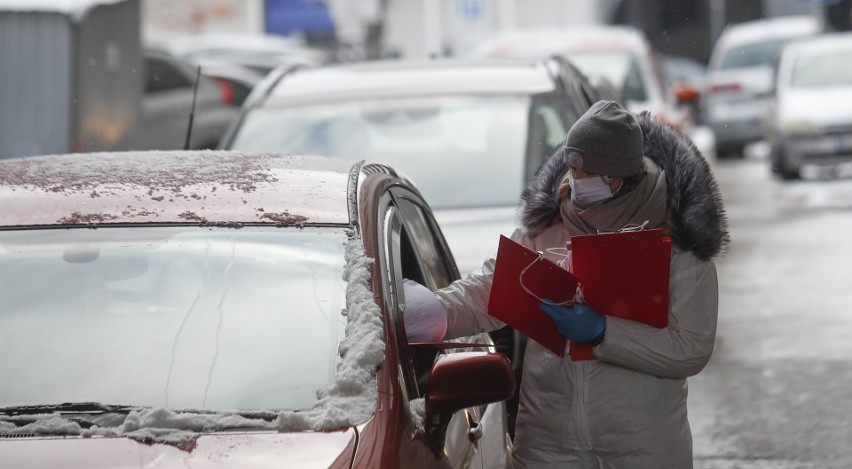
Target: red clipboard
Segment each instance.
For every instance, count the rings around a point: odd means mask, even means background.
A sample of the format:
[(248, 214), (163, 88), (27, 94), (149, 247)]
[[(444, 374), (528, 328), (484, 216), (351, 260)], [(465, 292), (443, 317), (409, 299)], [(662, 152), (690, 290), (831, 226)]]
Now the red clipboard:
[(559, 332), (552, 319), (540, 310), (538, 306), (540, 300), (526, 291), (524, 285), (538, 297), (550, 299), (557, 302), (571, 302), (575, 296), (578, 282), (576, 277), (567, 270), (505, 236), (501, 235), (499, 244), (488, 307), (489, 314), (515, 328), (559, 356), (565, 356), (567, 341)]
[[(668, 316), (668, 297), (671, 255), (671, 239), (663, 234), (661, 228), (636, 231), (572, 236), (572, 272), (579, 279), (581, 290), (587, 304), (600, 313), (643, 323), (658, 328), (666, 327)], [(583, 360), (594, 359), (591, 344), (571, 343), (569, 349), (572, 360)]]

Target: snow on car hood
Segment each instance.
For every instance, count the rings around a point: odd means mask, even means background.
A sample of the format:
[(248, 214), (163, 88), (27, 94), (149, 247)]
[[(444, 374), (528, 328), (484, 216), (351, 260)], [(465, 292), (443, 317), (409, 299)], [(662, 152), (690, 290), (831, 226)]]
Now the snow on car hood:
[(803, 121), (807, 122), (818, 127), (852, 125), (852, 87), (824, 87), (809, 89), (791, 89), (786, 91), (780, 103), (780, 117), (782, 122)]
[(115, 469), (148, 467), (167, 468), (221, 468), (242, 467), (265, 468), (327, 468), (338, 458), (350, 459), (354, 450), (355, 430), (351, 428), (343, 431), (320, 433), (288, 433), (266, 432), (207, 434), (198, 437), (193, 447), (185, 451), (170, 445), (156, 444), (147, 445), (122, 437), (92, 437), (0, 439), (0, 459), (4, 467), (45, 467), (58, 468), (67, 467), (97, 469)]

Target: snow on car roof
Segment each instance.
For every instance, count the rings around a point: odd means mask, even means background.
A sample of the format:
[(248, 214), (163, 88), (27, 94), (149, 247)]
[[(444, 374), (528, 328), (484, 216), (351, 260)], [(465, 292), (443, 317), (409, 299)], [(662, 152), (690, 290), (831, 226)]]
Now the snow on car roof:
[(124, 152), (57, 155), (0, 160), (0, 197), (4, 202), (4, 210), (0, 211), (0, 227), (59, 225), (92, 225), (142, 223), (172, 223), (349, 224), (348, 189), (353, 161), (322, 157), (214, 151)]
[(269, 100), (279, 103), (315, 102), (319, 99), (326, 101), (352, 99), (456, 93), (541, 93), (554, 89), (555, 85), (543, 62), (528, 61), (462, 60), (451, 59), (428, 61), (380, 61), (307, 69), (286, 75), (272, 91)]
[(587, 25), (568, 28), (539, 28), (523, 29), (499, 34), (485, 40), (470, 53), (474, 57), (505, 57), (509, 58), (532, 57), (546, 57), (552, 54), (597, 50), (628, 50), (637, 53), (645, 52), (648, 46), (642, 32), (634, 27), (625, 25)]
[(50, 12), (64, 14), (72, 17), (76, 20), (82, 19), (92, 8), (102, 5), (114, 4), (123, 2), (127, 0), (0, 0), (0, 11), (37, 12)]
[(773, 39), (807, 35), (817, 33), (819, 29), (819, 22), (813, 17), (805, 15), (796, 15), (761, 19), (728, 25), (719, 40), (724, 43), (737, 44), (759, 42)]

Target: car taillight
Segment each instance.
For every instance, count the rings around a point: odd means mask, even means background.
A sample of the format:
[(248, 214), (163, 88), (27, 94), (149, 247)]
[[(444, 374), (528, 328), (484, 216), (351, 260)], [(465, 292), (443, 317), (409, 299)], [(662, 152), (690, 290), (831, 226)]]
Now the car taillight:
[(220, 98), (223, 103), (227, 105), (235, 105), (234, 92), (232, 85), (227, 81), (223, 79), (218, 78), (214, 78), (219, 88)]
[(741, 91), (741, 87), (739, 83), (724, 83), (722, 84), (715, 84), (711, 85), (710, 90), (711, 93), (736, 92)]

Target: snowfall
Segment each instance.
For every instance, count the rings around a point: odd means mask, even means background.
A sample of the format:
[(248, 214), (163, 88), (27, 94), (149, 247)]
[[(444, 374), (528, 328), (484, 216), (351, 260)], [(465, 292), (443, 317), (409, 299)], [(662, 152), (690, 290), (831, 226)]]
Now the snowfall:
[[(212, 413), (208, 410), (182, 410), (178, 412), (163, 408), (147, 408), (131, 411), (126, 417), (98, 420), (101, 424), (84, 429), (76, 422), (55, 414), (12, 416), (0, 416), (0, 435), (39, 434), (78, 436), (122, 436), (149, 443), (166, 443), (180, 446), (194, 440), (201, 433), (227, 429), (266, 429), (280, 431), (316, 431), (338, 429), (363, 424), (373, 415), (377, 401), (376, 370), (383, 360), (385, 347), (381, 312), (370, 289), (370, 266), (374, 260), (365, 255), (360, 237), (353, 237), (346, 246), (346, 265), (343, 276), (347, 284), (345, 314), (347, 318), (346, 335), (339, 347), (339, 358), (335, 380), (331, 385), (318, 391), (318, 400), (312, 409), (305, 411), (258, 411), (256, 415), (275, 415), (274, 419), (247, 418), (232, 412)], [(421, 423), (425, 406), (422, 398), (411, 402), (409, 408), (412, 421)]]

